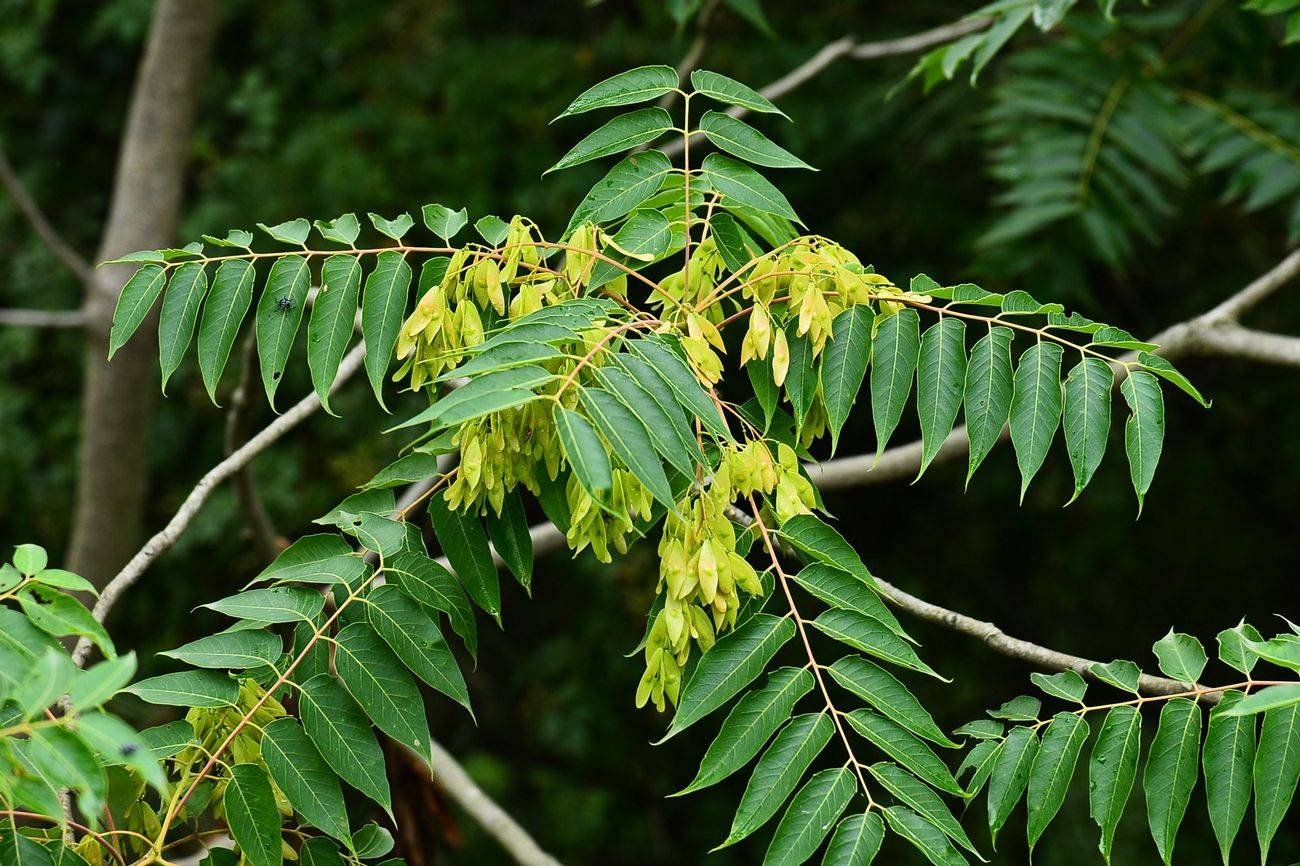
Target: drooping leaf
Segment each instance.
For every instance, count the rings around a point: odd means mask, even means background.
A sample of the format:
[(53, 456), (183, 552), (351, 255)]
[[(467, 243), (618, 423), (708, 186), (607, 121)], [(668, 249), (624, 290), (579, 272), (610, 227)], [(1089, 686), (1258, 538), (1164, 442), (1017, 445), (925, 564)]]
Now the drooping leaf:
[(706, 751), (695, 778), (674, 796), (680, 796), (714, 784), (728, 777), (754, 757), (776, 730), (788, 720), (795, 704), (813, 688), (813, 676), (806, 670), (787, 667), (772, 672), (762, 687), (753, 690), (736, 703), (724, 722), (717, 736)]
[(797, 866), (807, 861), (819, 847), (854, 795), (857, 784), (854, 774), (847, 766), (820, 771), (813, 775), (795, 795), (778, 825), (763, 862), (772, 866)]
[(162, 388), (165, 394), (167, 382), (183, 360), (192, 339), (200, 307), (208, 287), (205, 265), (199, 262), (188, 262), (181, 265), (175, 270), (164, 295), (159, 321), (159, 347)]
[(1294, 703), (1265, 712), (1254, 763), (1255, 827), (1260, 846), (1261, 862), (1267, 862), (1272, 841), (1290, 807), (1300, 775), (1300, 704)]
[(878, 621), (895, 634), (906, 640), (912, 641), (892, 613), (872, 588), (860, 578), (838, 568), (819, 562), (805, 567), (790, 577), (810, 593), (827, 604), (843, 610), (854, 611)]
[(928, 860), (936, 866), (964, 866), (967, 862), (944, 833), (937, 827), (920, 815), (905, 807), (896, 805), (885, 808), (884, 814), (891, 829), (910, 843)]
[(813, 561), (846, 571), (870, 587), (876, 587), (874, 579), (852, 546), (833, 528), (813, 514), (799, 514), (782, 523), (779, 531), (783, 538)]
[(1088, 725), (1079, 714), (1062, 712), (1055, 715), (1044, 731), (1029, 774), (1027, 799), (1029, 849), (1031, 853), (1035, 844), (1055, 816), (1063, 802), (1083, 746), (1089, 734)]
[(776, 168), (796, 168), (813, 169), (807, 163), (785, 149), (775, 144), (758, 130), (741, 120), (719, 111), (708, 111), (700, 118), (699, 129), (716, 147), (736, 157), (761, 166)]
[(394, 841), (389, 831), (375, 823), (371, 823), (364, 826), (353, 834), (352, 843), (359, 857), (363, 859), (370, 859), (383, 856), (391, 851), (394, 846)]
[(831, 609), (821, 614), (810, 624), (831, 637), (855, 649), (885, 661), (947, 681), (918, 657), (914, 649), (887, 626), (874, 618), (851, 610)]
[(362, 271), (359, 255), (336, 255), (328, 257), (322, 266), (321, 287), (316, 296), (308, 325), (308, 363), (314, 388), (325, 410), (333, 414), (329, 406), (329, 393), (354, 330)]
[(690, 77), (692, 87), (695, 92), (730, 105), (735, 105), (752, 111), (777, 114), (786, 117), (772, 102), (753, 89), (724, 75), (705, 70), (693, 70)]
[(988, 785), (988, 820), (991, 839), (995, 845), (997, 835), (1023, 794), (1028, 783), (1030, 772), (1040, 746), (1034, 728), (1026, 726), (1017, 726), (1009, 732), (992, 767)]
[(266, 725), (261, 742), (262, 756), (272, 779), (298, 813), (310, 824), (346, 844), (351, 838), (344, 798), (338, 779), (295, 719), (291, 717), (282, 717)]
[(718, 250), (728, 270), (733, 273), (745, 267), (758, 253), (759, 247), (734, 217), (726, 212), (717, 212), (709, 220), (710, 229)]
[(870, 866), (881, 846), (885, 833), (883, 821), (873, 812), (864, 812), (847, 817), (839, 823), (828, 845), (822, 864), (826, 866)]
[[(647, 338), (631, 341), (627, 345), (628, 350), (635, 355), (669, 387), (689, 416), (700, 421), (714, 435), (728, 440), (732, 439), (730, 432), (716, 405), (710, 398), (678, 352), (671, 348), (669, 343)], [(630, 359), (626, 362), (628, 371), (645, 385), (641, 367)]]
[(967, 369), (965, 350), (965, 324), (959, 319), (946, 317), (928, 329), (921, 338), (917, 370), (917, 405), (922, 435), (923, 451), (918, 476), (922, 475), (951, 431), (962, 402)]
[(877, 442), (877, 457), (883, 452), (903, 413), (911, 388), (918, 361), (920, 345), (919, 317), (915, 310), (907, 308), (879, 322), (872, 348), (871, 377), (872, 413)]
[(473, 611), (468, 599), (460, 584), (452, 574), (438, 562), (421, 553), (409, 552), (400, 555), (394, 560), (389, 573), (397, 586), (426, 608), (441, 611), (446, 614), (455, 632), (460, 635), (471, 657), (477, 657), (477, 634)]
[(306, 256), (286, 256), (276, 259), (272, 266), (255, 314), (255, 330), (263, 384), (270, 403), (274, 407), (274, 396), (285, 371), (290, 351), (301, 322), (309, 288), (309, 265)]
[(942, 746), (954, 748), (958, 745), (944, 735), (920, 701), (894, 676), (882, 668), (858, 656), (845, 656), (827, 669), (837, 683), (866, 701), (879, 712), (918, 736)]
[(760, 675), (772, 657), (795, 633), (795, 626), (789, 619), (766, 614), (757, 614), (720, 639), (707, 653), (702, 655), (692, 674), (685, 684), (672, 722), (661, 742), (672, 737), (721, 706)]
[(832, 437), (832, 451), (837, 447), (839, 435), (860, 390), (871, 351), (871, 331), (875, 316), (867, 305), (857, 304), (847, 308), (836, 317), (832, 326), (832, 336), (826, 345), (821, 370), (821, 383), (828, 422)]
[(437, 538), (452, 569), (474, 601), (494, 618), (500, 614), (500, 589), (497, 571), (492, 559), (485, 528), (476, 516), (450, 510), (443, 496), (435, 496), (430, 499), (428, 511)]
[[(618, 397), (629, 410), (642, 421), (657, 453), (684, 476), (690, 476), (697, 465), (703, 464), (704, 458), (680, 408), (673, 404), (677, 412), (671, 415), (662, 404), (634, 378), (622, 368), (610, 365), (596, 369), (596, 377), (606, 389)], [(671, 393), (666, 397), (671, 401)]]
[(580, 392), (581, 404), (617, 457), (646, 488), (655, 499), (670, 509), (676, 508), (671, 488), (644, 424), (632, 411), (609, 392), (596, 387), (583, 387)]
[(330, 674), (320, 674), (306, 681), (300, 689), (300, 715), (305, 732), (329, 766), (344, 780), (391, 813), (390, 796), (383, 755), (365, 716), (347, 691)]
[(122, 690), (135, 695), (148, 703), (185, 707), (209, 707), (234, 706), (240, 690), (236, 682), (228, 677), (214, 671), (197, 670), (166, 674), (139, 681)]
[(1013, 364), (1010, 349), (1013, 338), (1012, 330), (1002, 326), (993, 328), (973, 345), (967, 369), (964, 395), (965, 419), (970, 442), (966, 485), (997, 441), (1009, 417), (1013, 388)]
[(335, 640), (335, 665), (340, 678), (349, 692), (375, 724), (398, 742), (410, 747), (423, 757), (431, 754), (427, 721), (419, 691), (403, 663), (368, 623), (356, 622), (341, 629)]
[(726, 847), (743, 839), (759, 828), (775, 813), (791, 794), (811, 763), (831, 739), (834, 729), (831, 719), (823, 712), (797, 716), (778, 734), (756, 765), (736, 812), (727, 838), (718, 847)]
[(640, 109), (615, 117), (584, 138), (545, 173), (564, 169), (602, 157), (616, 154), (653, 141), (673, 128), (673, 122), (669, 114), (662, 107)]
[(124, 766), (136, 771), (143, 780), (161, 794), (166, 795), (168, 788), (167, 778), (145, 738), (120, 719), (102, 712), (91, 712), (80, 715), (77, 722), (77, 734), (97, 753), (100, 763), (106, 766)]
[(232, 768), (230, 780), (226, 788), (223, 802), (229, 829), (249, 866), (281, 866), (280, 818), (276, 805), (275, 794), (266, 772), (261, 766), (251, 763), (239, 763)]
[(1300, 683), (1288, 683), (1266, 687), (1249, 695), (1227, 711), (1227, 715), (1238, 715), (1243, 716), (1256, 714), (1269, 710), (1287, 707), (1300, 702)]
[(1151, 374), (1143, 371), (1133, 371), (1121, 385), (1121, 391), (1130, 408), (1130, 415), (1125, 425), (1125, 443), (1133, 486), (1138, 496), (1140, 513), (1145, 495), (1151, 484), (1162, 449), (1165, 425), (1163, 395), (1159, 384)]
[(1099, 358), (1087, 357), (1070, 370), (1063, 387), (1063, 424), (1067, 450), (1074, 475), (1074, 492), (1070, 501), (1074, 500), (1089, 482), (1103, 458), (1111, 421), (1111, 391), (1113, 384), (1113, 373), (1109, 364)]
[(595, 498), (612, 486), (612, 472), (608, 455), (595, 430), (587, 420), (577, 413), (557, 404), (554, 410), (554, 418), (560, 441), (570, 466), (583, 487)]
[(1101, 833), (1099, 848), (1107, 863), (1111, 862), (1111, 851), (1115, 832), (1129, 797), (1135, 779), (1141, 744), (1141, 715), (1135, 706), (1123, 705), (1108, 710), (1092, 752), (1089, 769), (1089, 800), (1091, 817), (1099, 826)]
[(942, 791), (961, 796), (964, 792), (944, 763), (929, 746), (905, 728), (883, 716), (865, 709), (859, 709), (848, 713), (846, 717), (853, 729), (907, 770), (926, 783)]
[(366, 347), (365, 363), (366, 371), (377, 400), (386, 410), (381, 392), (404, 316), (413, 273), (402, 252), (386, 251), (379, 254), (375, 267), (366, 280), (361, 304), (362, 332)]
[(53, 587), (36, 584), (31, 591), (19, 592), (17, 599), (23, 611), (34, 625), (51, 635), (58, 637), (71, 635), (87, 638), (109, 658), (116, 658), (116, 652), (112, 641), (106, 630), (76, 598)]
[(1237, 716), (1225, 713), (1241, 701), (1243, 694), (1237, 690), (1223, 693), (1219, 704), (1211, 710), (1203, 754), (1206, 796), (1210, 818), (1224, 863), (1228, 863), (1232, 845), (1247, 810), (1251, 793), (1252, 768), (1256, 753), (1256, 721), (1254, 716)]
[(633, 68), (617, 74), (589, 88), (573, 100), (570, 104), (556, 119), (604, 108), (640, 103), (655, 99), (678, 88), (678, 74), (672, 67), (664, 65), (649, 65)]
[(497, 553), (526, 591), (530, 591), (533, 565), (533, 548), (527, 520), (522, 501), (517, 491), (512, 491), (504, 495), (500, 514), (489, 512), (486, 520), (489, 536)]
[(1021, 502), (1032, 479), (1044, 462), (1061, 420), (1061, 396), (1060, 369), (1063, 350), (1058, 343), (1040, 342), (1031, 347), (1022, 355), (1014, 377), (1014, 387), (1010, 410), (1010, 426), (1012, 440), (1021, 474)]
[(1154, 374), (1174, 384), (1194, 399), (1204, 407), (1208, 408), (1210, 404), (1190, 382), (1165, 358), (1145, 352), (1139, 352), (1138, 363)]
[(757, 171), (744, 163), (720, 153), (709, 153), (701, 164), (703, 175), (713, 187), (725, 197), (762, 213), (771, 214), (802, 224), (797, 214), (782, 192)]
[(1143, 783), (1147, 804), (1148, 823), (1159, 854), (1166, 865), (1171, 862), (1177, 834), (1197, 779), (1201, 728), (1201, 715), (1198, 705), (1184, 698), (1176, 698), (1167, 702), (1161, 711), (1160, 720), (1143, 775)]
[(370, 625), (406, 666), (426, 683), (470, 709), (468, 691), (458, 666), (438, 626), (420, 607), (416, 601), (395, 586), (386, 585), (377, 588), (368, 595), (367, 614)]
[(903, 804), (922, 816), (960, 846), (974, 855), (979, 856), (977, 850), (960, 824), (938, 794), (896, 765), (888, 762), (880, 762), (867, 767), (871, 774), (887, 790)]
[(109, 359), (132, 337), (161, 293), (166, 282), (167, 270), (160, 264), (145, 264), (127, 282), (120, 293), (114, 312), (109, 342)]
[(788, 347), (788, 369), (784, 384), (790, 404), (796, 432), (802, 429), (817, 392), (819, 375), (813, 352), (813, 346), (809, 335), (800, 336), (797, 332), (798, 321), (792, 318), (785, 331)]

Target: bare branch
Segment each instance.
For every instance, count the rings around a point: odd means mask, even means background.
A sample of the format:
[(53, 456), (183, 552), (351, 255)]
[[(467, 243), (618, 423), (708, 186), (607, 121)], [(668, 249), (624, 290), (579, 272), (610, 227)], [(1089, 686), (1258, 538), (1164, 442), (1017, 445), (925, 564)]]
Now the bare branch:
[[(987, 27), (992, 18), (969, 18), (955, 22), (903, 38), (864, 43), (860, 43), (852, 36), (844, 36), (824, 46), (806, 61), (783, 76), (771, 82), (759, 91), (767, 99), (776, 100), (814, 78), (839, 59), (846, 57), (861, 60), (869, 60), (915, 53)], [(671, 156), (679, 154), (683, 148), (683, 143), (679, 138), (659, 149)], [(745, 109), (736, 105), (726, 112), (735, 117), (741, 117), (749, 112)]]
[[(93, 610), (96, 619), (102, 622), (122, 594), (134, 584), (149, 565), (175, 542), (188, 526), (215, 487), (247, 465), (258, 454), (320, 408), (321, 404), (314, 392), (305, 397), (205, 474), (196, 485), (164, 528), (152, 537), (112, 579), (104, 588)], [(337, 389), (361, 367), (366, 347), (362, 344), (353, 348), (342, 360), (332, 391)], [(83, 639), (78, 642), (73, 658), (79, 664), (84, 660), (90, 649), (89, 641)]]
[(83, 328), (87, 319), (82, 310), (55, 311), (16, 309), (0, 309), (0, 325), (9, 325), (48, 328)]
[(82, 282), (90, 281), (94, 271), (85, 259), (58, 233), (22, 183), (9, 160), (4, 148), (0, 145), (0, 181), (34, 230), (50, 251)]
[[(1298, 248), (1273, 268), (1206, 313), (1165, 329), (1149, 340), (1161, 346), (1157, 354), (1170, 359), (1189, 356), (1230, 356), (1289, 366), (1300, 366), (1300, 338), (1268, 333), (1236, 325), (1236, 317), (1257, 304), (1300, 273), (1300, 252)], [(824, 491), (914, 478), (920, 466), (923, 445), (917, 441), (887, 449), (878, 460), (871, 453), (804, 465), (812, 482)], [(966, 454), (968, 449), (967, 427), (956, 427), (944, 441), (932, 463), (940, 463)], [(1117, 387), (1126, 369), (1115, 364)], [(1136, 352), (1123, 355), (1123, 360), (1136, 360)], [(1006, 439), (1009, 432), (1004, 428), (1001, 438)]]

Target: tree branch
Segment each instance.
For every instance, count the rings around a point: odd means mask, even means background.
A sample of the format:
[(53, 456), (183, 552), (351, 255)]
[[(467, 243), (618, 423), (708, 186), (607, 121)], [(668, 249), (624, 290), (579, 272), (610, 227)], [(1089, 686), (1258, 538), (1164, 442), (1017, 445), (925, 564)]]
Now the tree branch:
[(0, 325), (9, 325), (48, 328), (83, 328), (87, 319), (82, 310), (57, 311), (17, 309), (0, 309)]
[[(230, 408), (226, 416), (225, 448), (228, 457), (248, 441), (250, 416), (256, 387), (255, 372), (257, 366), (255, 333), (250, 330), (243, 344), (241, 377), (231, 396)], [(269, 562), (283, 549), (284, 542), (265, 508), (257, 489), (251, 460), (238, 471), (234, 486), (240, 509), (262, 557)]]
[[(1242, 327), (1236, 323), (1237, 317), (1262, 301), (1300, 273), (1300, 249), (1296, 249), (1270, 270), (1207, 312), (1161, 331), (1148, 341), (1159, 345), (1158, 354), (1169, 359), (1190, 356), (1229, 356), (1289, 366), (1300, 366), (1300, 338), (1269, 333)], [(804, 465), (812, 482), (823, 490), (834, 490), (914, 478), (920, 467), (923, 443), (917, 441), (886, 449), (878, 460), (871, 453)], [(942, 444), (931, 465), (959, 457), (968, 451), (967, 429), (964, 425), (955, 428)], [(1117, 388), (1126, 369), (1115, 364)], [(1127, 353), (1122, 360), (1136, 360), (1136, 353)], [(1001, 438), (1007, 438), (1009, 431), (1004, 427)]]
[(93, 270), (86, 260), (60, 235), (25, 188), (9, 160), (6, 151), (0, 145), (0, 182), (46, 246), (83, 284), (92, 278)]
[[(852, 36), (845, 36), (824, 46), (806, 61), (758, 91), (765, 97), (774, 101), (814, 78), (839, 59), (846, 57), (861, 60), (869, 60), (915, 53), (987, 27), (992, 18), (964, 19), (903, 38), (860, 43)], [(683, 142), (678, 138), (660, 149), (671, 157), (683, 151)], [(746, 109), (735, 105), (726, 112), (735, 118), (749, 113)]]

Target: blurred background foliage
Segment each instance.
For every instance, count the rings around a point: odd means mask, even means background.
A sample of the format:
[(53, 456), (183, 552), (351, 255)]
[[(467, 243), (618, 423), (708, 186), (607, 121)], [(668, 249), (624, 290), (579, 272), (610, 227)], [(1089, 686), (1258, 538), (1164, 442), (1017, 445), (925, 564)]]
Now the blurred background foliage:
[[(923, 270), (946, 284), (972, 279), (997, 292), (1018, 288), (1100, 314), (1142, 336), (1208, 308), (1275, 263), (1297, 237), (1300, 161), (1239, 162), (1204, 172), (1205, 151), (1162, 91), (1177, 85), (1265, 114), (1292, 147), (1300, 130), (1300, 49), (1280, 45), (1282, 22), (1224, 3), (1155, 2), (1149, 10), (1121, 3), (1119, 26), (1083, 7), (1047, 37), (1027, 27), (971, 88), (961, 75), (926, 94), (915, 84), (889, 96), (915, 58), (839, 62), (780, 102), (795, 123), (763, 122), (774, 138), (822, 169), (779, 179), (815, 231), (835, 238), (897, 280)], [(201, 102), (180, 241), (236, 226), (353, 211), (400, 212), (431, 200), (497, 214), (525, 213), (556, 234), (600, 168), (539, 177), (579, 132), (552, 119), (586, 85), (631, 65), (678, 62), (695, 33), (675, 24), (661, 2), (494, 2), (331, 0), (314, 3), (230, 0)], [(1260, 623), (1297, 605), (1294, 496), (1300, 477), (1300, 383), (1289, 369), (1202, 358), (1183, 366), (1215, 404), (1211, 412), (1171, 397), (1165, 457), (1138, 523), (1115, 424), (1109, 458), (1086, 496), (1066, 510), (1070, 469), (1058, 451), (1019, 509), (1011, 449), (999, 448), (963, 495), (964, 468), (948, 463), (915, 485), (896, 484), (827, 495), (827, 505), (874, 571), (929, 600), (996, 622), (1011, 634), (1089, 657), (1150, 659), (1147, 648), (1172, 625), (1206, 639), (1244, 615)], [(685, 799), (663, 798), (691, 778), (712, 726), (651, 749), (666, 720), (631, 708), (640, 662), (621, 657), (639, 637), (655, 578), (651, 545), (611, 567), (554, 555), (539, 564), (532, 600), (508, 590), (504, 632), (485, 628), (478, 668), (469, 677), (479, 724), (440, 706), (430, 714), (435, 734), (545, 847), (566, 863), (694, 863), (723, 836), (743, 784), (737, 779)], [(78, 249), (93, 250), (107, 204), (119, 135), (151, 8), (150, 0), (0, 0), (0, 137), (32, 193)], [(75, 480), (81, 337), (74, 332), (0, 328), (0, 538), (61, 550), (67, 540)], [(261, 565), (228, 487), (216, 493), (185, 537), (153, 567), (110, 624), (118, 643), (148, 657), (218, 625), (192, 607), (241, 586)], [(961, 17), (971, 7), (951, 0), (879, 0), (875, 3), (766, 4), (771, 37), (726, 8), (711, 18), (704, 64), (758, 87), (848, 32), (866, 40), (905, 35)], [(253, 465), (261, 492), (279, 531), (289, 538), (389, 461), (398, 446), (362, 385), (353, 382), (334, 402), (342, 418), (314, 417)], [(1023, 213), (1035, 142), (1079, 133), (1072, 111), (1094, 112), (1122, 75), (1153, 92), (1122, 108), (1141, 177), (1097, 206), (1119, 229), (1089, 228), (1078, 212), (1029, 227)], [(195, 370), (183, 367), (155, 418), (148, 526), (161, 527), (205, 468), (222, 456), (222, 411), (208, 403)], [(929, 661), (956, 682), (921, 686), (941, 723), (952, 727), (1027, 689), (1028, 670), (951, 633), (916, 622)], [(41, 245), (8, 200), (0, 198), (0, 298), (4, 307), (75, 308), (82, 288)], [(1082, 775), (1036, 860), (1045, 865), (1099, 862)], [(427, 862), (499, 864), (506, 855), (453, 810), (425, 833)], [(1119, 863), (1156, 863), (1137, 795), (1116, 839)], [(1180, 864), (1217, 863), (1206, 815), (1194, 807), (1177, 850)], [(1300, 327), (1300, 295), (1290, 291), (1253, 313), (1248, 324), (1283, 331)], [(762, 834), (705, 862), (756, 863), (767, 840)], [(873, 449), (868, 419), (855, 415), (844, 434), (846, 453)], [(1300, 827), (1283, 828), (1274, 846), (1278, 864), (1300, 859)], [(994, 862), (1024, 862), (1023, 833), (1011, 829)], [(1150, 156), (1167, 147), (1177, 170), (1159, 171)], [(309, 391), (304, 371), (281, 392)], [(1166, 58), (1161, 52), (1186, 32), (1186, 45)], [(896, 844), (887, 862), (912, 862)], [(1142, 218), (1104, 213), (1137, 206)]]

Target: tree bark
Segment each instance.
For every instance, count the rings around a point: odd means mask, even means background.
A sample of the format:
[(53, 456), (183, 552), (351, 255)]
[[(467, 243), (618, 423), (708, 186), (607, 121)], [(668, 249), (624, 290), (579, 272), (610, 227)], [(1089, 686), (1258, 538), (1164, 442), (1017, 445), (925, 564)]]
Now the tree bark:
[[(72, 568), (100, 586), (126, 562), (138, 546), (148, 479), (148, 442), (158, 380), (155, 357), (156, 319), (147, 320), (136, 337), (116, 354), (111, 365), (106, 360), (114, 305), (132, 267), (119, 266), (97, 270), (87, 284), (85, 369), (77, 499), (67, 560)], [(155, 7), (145, 52), (137, 75), (117, 166), (111, 205), (96, 260), (103, 261), (137, 250), (164, 247), (172, 242), (181, 204), (189, 144), (203, 76), (219, 25), (219, 0), (160, 0)]]

